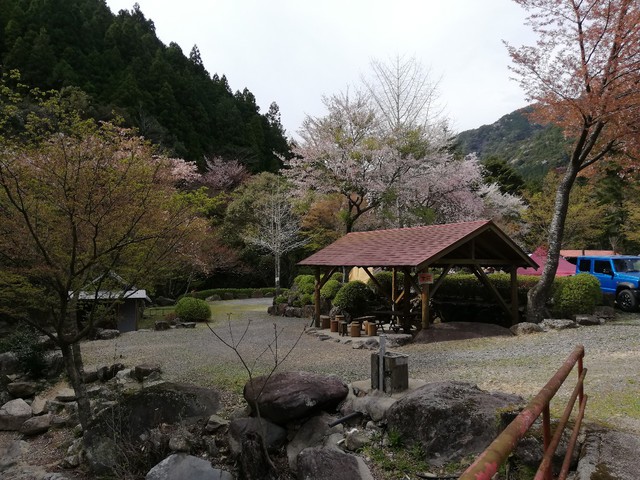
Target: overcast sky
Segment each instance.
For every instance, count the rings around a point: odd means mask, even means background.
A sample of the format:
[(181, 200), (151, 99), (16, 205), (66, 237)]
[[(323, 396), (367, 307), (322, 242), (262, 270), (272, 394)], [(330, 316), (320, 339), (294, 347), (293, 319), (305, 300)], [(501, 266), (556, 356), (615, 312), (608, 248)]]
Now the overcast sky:
[[(225, 74), (233, 91), (247, 87), (255, 96), (263, 114), (273, 100), (280, 106), (283, 124), (289, 136), (294, 136), (305, 115), (319, 116), (324, 113), (320, 97), (345, 90), (350, 85), (360, 84), (360, 77), (370, 72), (371, 59), (387, 60), (397, 55), (414, 56), (440, 81), (440, 100), (457, 132), (493, 123), (501, 116), (526, 105), (524, 96), (508, 70), (510, 61), (502, 40), (518, 46), (532, 42), (531, 32), (524, 25), (525, 12), (511, 0), (173, 0), (137, 0), (142, 12), (155, 23), (157, 36), (166, 44), (176, 42), (187, 56), (194, 45), (198, 45), (205, 68), (211, 73)], [(115, 14), (122, 9), (132, 9), (135, 0), (105, 0)]]

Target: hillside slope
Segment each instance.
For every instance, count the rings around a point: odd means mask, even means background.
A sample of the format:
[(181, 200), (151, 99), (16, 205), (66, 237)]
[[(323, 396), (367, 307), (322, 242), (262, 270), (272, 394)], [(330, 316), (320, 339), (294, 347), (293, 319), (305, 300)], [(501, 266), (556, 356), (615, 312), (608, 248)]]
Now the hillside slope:
[(102, 0), (0, 0), (0, 71), (5, 73), (18, 68), (26, 85), (48, 89), (65, 90), (89, 116), (102, 120), (121, 116), (128, 126), (136, 127), (147, 138), (165, 147), (170, 154), (201, 163), (205, 157), (218, 155), (239, 160), (255, 171), (276, 170), (280, 164), (276, 154), (288, 155), (289, 147), (280, 121), (278, 107), (274, 102), (266, 114), (261, 114), (254, 95), (247, 89), (233, 93), (224, 75), (210, 75), (203, 66), (198, 49), (194, 46), (187, 58), (177, 44), (164, 45), (156, 35), (153, 21), (146, 18), (137, 4), (130, 10), (122, 10), (115, 16)]
[(492, 125), (484, 125), (476, 129), (461, 132), (456, 139), (456, 151), (462, 154), (477, 153), (481, 160), (485, 160), (491, 157), (500, 157), (506, 161), (529, 182), (542, 179), (549, 169), (562, 164), (566, 161), (566, 154), (564, 148), (564, 139), (561, 132), (558, 128), (550, 126), (544, 126), (530, 122), (527, 115), (531, 108), (517, 110), (502, 117)]

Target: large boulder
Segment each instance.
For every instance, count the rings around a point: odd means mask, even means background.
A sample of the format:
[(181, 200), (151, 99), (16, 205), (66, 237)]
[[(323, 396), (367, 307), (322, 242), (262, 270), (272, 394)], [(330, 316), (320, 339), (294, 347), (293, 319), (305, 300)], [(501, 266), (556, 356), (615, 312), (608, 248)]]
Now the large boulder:
[(328, 446), (324, 441), (333, 434), (341, 433), (345, 430), (341, 424), (329, 428), (329, 424), (336, 419), (327, 414), (323, 414), (313, 417), (300, 426), (291, 440), (287, 445), (287, 454), (289, 465), (292, 471), (297, 471), (297, 461), (299, 453), (307, 448), (323, 446)]
[(540, 323), (544, 329), (553, 330), (562, 330), (572, 328), (577, 328), (578, 326), (573, 320), (567, 319), (545, 319)]
[(542, 326), (538, 324), (530, 322), (520, 322), (510, 327), (510, 331), (517, 336), (527, 335), (531, 334), (545, 332)]
[(22, 370), (17, 355), (13, 352), (5, 352), (0, 354), (0, 375), (12, 375), (20, 373)]
[(32, 436), (44, 433), (49, 430), (51, 424), (52, 414), (46, 414), (39, 416), (35, 416), (28, 419), (23, 423), (20, 429), (20, 433), (26, 436)]
[(96, 416), (84, 433), (84, 438), (88, 463), (95, 474), (110, 474), (119, 460), (115, 437), (120, 442), (135, 444), (143, 433), (161, 424), (191, 424), (200, 419), (207, 418), (218, 411), (220, 403), (220, 393), (216, 390), (189, 385), (161, 382), (151, 386), (125, 394), (120, 402), (105, 409)]
[(5, 403), (0, 409), (0, 430), (15, 431), (19, 430), (24, 422), (33, 416), (31, 406), (22, 399), (18, 398)]
[(56, 378), (64, 371), (65, 367), (63, 356), (61, 350), (52, 350), (44, 353), (44, 357), (45, 369), (44, 373), (47, 378)]
[(229, 443), (231, 451), (234, 455), (239, 455), (241, 452), (243, 440), (249, 433), (253, 433), (265, 438), (268, 451), (275, 452), (286, 443), (287, 437), (287, 431), (283, 428), (275, 424), (263, 419), (251, 418), (246, 417), (232, 420), (229, 425)]
[(420, 445), (425, 453), (425, 460), (436, 466), (459, 460), (470, 454), (477, 454), (483, 451), (506, 425), (509, 421), (501, 422), (501, 415), (511, 414), (525, 403), (521, 397), (503, 393), (491, 393), (480, 390), (477, 386), (462, 382), (439, 382), (426, 385), (412, 392), (392, 405), (387, 412), (387, 430), (396, 432), (407, 446)]
[(270, 377), (264, 376), (256, 378), (246, 384), (244, 388), (244, 398), (255, 411), (256, 405), (259, 409), (261, 416), (277, 424), (283, 425), (290, 421), (308, 417), (321, 410), (333, 411), (348, 394), (348, 387), (342, 380), (335, 376), (329, 376), (306, 372), (281, 372)]
[(211, 463), (201, 458), (184, 454), (175, 454), (171, 455), (155, 466), (146, 474), (146, 480), (171, 480), (178, 479), (201, 480), (233, 480), (233, 476), (227, 471), (212, 468)]
[(373, 476), (361, 458), (343, 452), (335, 448), (317, 447), (304, 449), (298, 456), (297, 463), (298, 472), (297, 477), (300, 480), (314, 479), (312, 480), (373, 480)]
[(9, 383), (6, 387), (8, 392), (15, 398), (26, 398), (33, 397), (38, 389), (38, 385), (36, 382), (28, 381), (18, 381)]
[(638, 478), (638, 463), (637, 459), (640, 448), (640, 436), (635, 434), (600, 428), (588, 431), (582, 450), (576, 472), (575, 480), (608, 479), (631, 479)]

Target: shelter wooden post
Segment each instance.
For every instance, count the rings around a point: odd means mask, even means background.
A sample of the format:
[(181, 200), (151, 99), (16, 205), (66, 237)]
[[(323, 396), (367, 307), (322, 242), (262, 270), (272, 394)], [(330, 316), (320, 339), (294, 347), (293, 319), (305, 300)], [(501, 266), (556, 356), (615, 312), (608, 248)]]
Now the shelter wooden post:
[(314, 324), (316, 328), (320, 328), (320, 296), (321, 280), (320, 276), (321, 272), (319, 267), (316, 267), (315, 272), (314, 298)]
[(396, 294), (398, 289), (397, 284), (397, 269), (393, 266), (392, 273), (392, 310), (395, 310), (396, 304)]
[(511, 302), (512, 326), (519, 322), (518, 288), (517, 273), (517, 269), (515, 265), (513, 265), (510, 272), (511, 290)]
[(427, 329), (429, 326), (429, 314), (430, 316), (429, 307), (429, 285), (425, 282), (421, 287), (421, 299), (422, 309), (421, 313), (422, 313), (421, 323), (423, 329)]
[(410, 305), (411, 297), (410, 293), (411, 287), (411, 272), (409, 268), (403, 268), (404, 274), (404, 288), (403, 316), (402, 325), (405, 332), (406, 333), (410, 332), (411, 326), (410, 316), (410, 312), (411, 304)]

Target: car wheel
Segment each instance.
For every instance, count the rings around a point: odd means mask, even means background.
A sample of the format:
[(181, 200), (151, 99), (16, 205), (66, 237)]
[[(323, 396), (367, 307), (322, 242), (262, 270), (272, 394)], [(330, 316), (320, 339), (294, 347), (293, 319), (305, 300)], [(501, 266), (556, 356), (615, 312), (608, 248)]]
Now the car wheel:
[(620, 309), (627, 312), (635, 311), (637, 306), (637, 302), (634, 294), (629, 290), (622, 290), (617, 294), (616, 301), (617, 304)]

